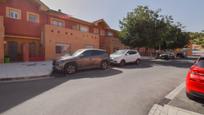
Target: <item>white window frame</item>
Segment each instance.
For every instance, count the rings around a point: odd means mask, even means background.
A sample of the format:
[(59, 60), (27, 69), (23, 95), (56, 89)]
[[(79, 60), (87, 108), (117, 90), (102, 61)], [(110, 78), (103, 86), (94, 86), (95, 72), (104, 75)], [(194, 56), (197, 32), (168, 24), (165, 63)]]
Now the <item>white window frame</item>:
[[(31, 12), (27, 12), (27, 21), (35, 23), (39, 23), (39, 18), (40, 18), (39, 14)], [(30, 15), (31, 17), (31, 15), (35, 17), (35, 20), (31, 19)]]
[(89, 32), (89, 27), (87, 26), (80, 25), (80, 31), (83, 32)]
[(65, 21), (63, 20), (58, 19), (54, 18), (51, 18), (50, 22), (51, 20), (50, 24), (51, 22), (51, 26), (52, 25), (60, 27), (65, 27)]
[(55, 50), (57, 55), (58, 54), (63, 54), (70, 53), (70, 49), (71, 45), (69, 44), (60, 43), (56, 43), (55, 47), (59, 46), (60, 47), (64, 47), (61, 49), (63, 50), (59, 52), (61, 53), (57, 53), (57, 47)]
[(21, 10), (9, 7), (6, 7), (6, 17), (13, 19), (20, 20), (21, 18)]
[(113, 35), (113, 33), (109, 31), (107, 34), (108, 36), (112, 37)]

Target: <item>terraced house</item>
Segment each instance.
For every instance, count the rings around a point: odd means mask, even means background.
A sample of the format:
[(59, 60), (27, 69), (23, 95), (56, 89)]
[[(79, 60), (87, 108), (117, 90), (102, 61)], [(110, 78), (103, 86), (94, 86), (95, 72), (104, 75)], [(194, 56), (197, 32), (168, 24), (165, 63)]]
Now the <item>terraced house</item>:
[(0, 63), (4, 62), (4, 57), (9, 57), (11, 61), (15, 62), (18, 61), (33, 61), (48, 60), (53, 59), (66, 53), (72, 53), (78, 49), (83, 48), (99, 48), (107, 50), (108, 53), (111, 53), (115, 50), (120, 49), (124, 47), (119, 40), (117, 35), (118, 31), (114, 30), (102, 19), (93, 22), (89, 22), (79, 19), (75, 18), (64, 13), (60, 10), (56, 11), (51, 9), (39, 0), (0, 0)]

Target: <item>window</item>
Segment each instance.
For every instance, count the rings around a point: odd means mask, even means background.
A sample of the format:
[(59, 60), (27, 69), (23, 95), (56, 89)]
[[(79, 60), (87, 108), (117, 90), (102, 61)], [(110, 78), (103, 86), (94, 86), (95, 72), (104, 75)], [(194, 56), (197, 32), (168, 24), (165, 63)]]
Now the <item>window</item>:
[(113, 33), (112, 32), (108, 32), (108, 34), (107, 35), (111, 37), (112, 35), (113, 37)]
[(95, 50), (94, 52), (93, 50), (93, 56), (99, 56), (105, 54), (105, 52), (103, 51), (99, 51)]
[(21, 10), (16, 9), (8, 7), (6, 9), (6, 16), (13, 19), (21, 19)]
[(27, 21), (37, 23), (39, 23), (39, 15), (35, 13), (27, 12)]
[(135, 51), (128, 51), (127, 54), (132, 55), (134, 55), (138, 53)]
[(89, 32), (89, 27), (85, 26), (80, 25), (82, 26), (80, 26), (80, 31), (83, 32)]
[(89, 50), (87, 51), (86, 51), (82, 53), (83, 57), (87, 57), (92, 56), (93, 51)]
[(65, 26), (65, 22), (63, 20), (51, 18), (51, 24), (55, 26), (64, 27)]
[(204, 58), (200, 58), (196, 63), (196, 65), (202, 68), (204, 68)]
[(63, 54), (70, 53), (70, 45), (68, 44), (56, 44), (56, 54)]
[(76, 24), (72, 26), (72, 29), (77, 30), (79, 30), (80, 26), (77, 24)]

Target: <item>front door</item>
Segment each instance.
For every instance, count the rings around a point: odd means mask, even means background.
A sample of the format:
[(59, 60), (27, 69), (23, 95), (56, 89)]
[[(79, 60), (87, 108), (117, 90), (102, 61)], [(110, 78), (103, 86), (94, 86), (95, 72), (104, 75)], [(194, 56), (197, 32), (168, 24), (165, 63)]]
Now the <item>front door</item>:
[(8, 44), (8, 55), (10, 59), (10, 60), (16, 62), (14, 61), (18, 61), (18, 43), (13, 41), (9, 41)]
[(128, 51), (127, 54), (128, 62), (135, 62), (136, 61), (138, 56), (137, 57), (137, 52), (135, 51)]
[(90, 55), (92, 55), (92, 51), (88, 50), (90, 51), (87, 51), (83, 52), (81, 56), (78, 58), (80, 58), (77, 62), (79, 70), (80, 69), (84, 69), (91, 68), (92, 64), (92, 59), (91, 61), (92, 56)]

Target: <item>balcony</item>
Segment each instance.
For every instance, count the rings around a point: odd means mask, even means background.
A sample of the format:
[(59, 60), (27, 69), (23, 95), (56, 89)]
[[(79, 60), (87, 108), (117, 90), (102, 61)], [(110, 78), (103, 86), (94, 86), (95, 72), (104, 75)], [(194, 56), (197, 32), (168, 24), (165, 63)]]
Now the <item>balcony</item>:
[(50, 25), (45, 25), (44, 31), (52, 34), (55, 34), (62, 37), (70, 37), (74, 38), (73, 37), (77, 39), (77, 38), (81, 38), (94, 39), (99, 39), (99, 35), (87, 32), (83, 32), (76, 30), (71, 29), (63, 27), (61, 27)]

